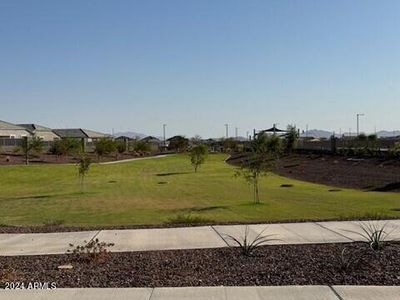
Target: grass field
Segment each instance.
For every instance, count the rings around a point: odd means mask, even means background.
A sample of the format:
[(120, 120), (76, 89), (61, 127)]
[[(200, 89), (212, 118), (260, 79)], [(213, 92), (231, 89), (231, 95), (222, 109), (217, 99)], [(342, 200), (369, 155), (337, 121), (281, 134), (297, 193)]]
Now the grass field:
[[(112, 225), (135, 224), (160, 224), (183, 214), (190, 214), (217, 222), (310, 219), (323, 219), (353, 217), (378, 214), (387, 216), (400, 217), (400, 193), (390, 193), (366, 192), (355, 190), (330, 191), (330, 187), (288, 179), (274, 175), (263, 177), (260, 189), (262, 204), (257, 205), (252, 202), (251, 187), (246, 184), (243, 179), (234, 177), (234, 168), (224, 163), (224, 154), (210, 155), (205, 165), (201, 167), (198, 173), (194, 173), (187, 155), (175, 155), (163, 158), (135, 161), (112, 165), (93, 165), (86, 179), (86, 193), (80, 193), (76, 167), (72, 165), (41, 165), (0, 167), (0, 223), (11, 225), (39, 225), (49, 222), (62, 222), (66, 225)], [(292, 184), (294, 187), (281, 187), (281, 184)]]

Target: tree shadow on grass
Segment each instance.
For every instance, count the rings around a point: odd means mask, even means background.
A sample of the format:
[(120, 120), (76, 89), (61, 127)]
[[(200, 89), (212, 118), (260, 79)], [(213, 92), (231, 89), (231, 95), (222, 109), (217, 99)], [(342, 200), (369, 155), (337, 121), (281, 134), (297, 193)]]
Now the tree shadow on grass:
[(96, 192), (87, 192), (83, 193), (79, 192), (75, 192), (71, 193), (51, 194), (36, 195), (17, 197), (4, 197), (0, 198), (0, 201), (7, 201), (14, 200), (12, 201), (19, 200), (35, 200), (50, 199), (65, 196), (74, 196), (86, 194), (96, 194)]
[(169, 173), (157, 173), (156, 176), (163, 177), (163, 176), (167, 176), (180, 175), (189, 174), (189, 172), (171, 172)]

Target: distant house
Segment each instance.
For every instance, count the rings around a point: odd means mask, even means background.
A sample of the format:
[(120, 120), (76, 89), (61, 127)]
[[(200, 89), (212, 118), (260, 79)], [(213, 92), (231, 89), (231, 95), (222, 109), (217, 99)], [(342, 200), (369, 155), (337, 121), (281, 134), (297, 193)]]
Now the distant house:
[(35, 135), (40, 138), (44, 141), (53, 141), (61, 138), (51, 130), (53, 129), (47, 127), (36, 124), (19, 124), (17, 125), (24, 128), (28, 131), (33, 135)]
[(152, 152), (154, 152), (159, 151), (162, 146), (162, 141), (159, 139), (153, 136), (148, 136), (146, 137), (141, 139), (141, 141), (143, 141), (149, 144)]
[(93, 141), (94, 140), (107, 137), (111, 137), (110, 135), (90, 130), (86, 129), (76, 128), (78, 129), (53, 129), (54, 133), (61, 138), (74, 138), (85, 139), (89, 142)]
[(88, 146), (92, 146), (95, 141), (102, 138), (111, 137), (111, 135), (106, 134), (86, 129), (76, 128), (74, 129), (53, 129), (54, 133), (61, 138), (67, 138), (80, 139), (82, 142), (83, 147), (86, 151)]
[(25, 128), (8, 122), (2, 121), (0, 119), (0, 138), (17, 139), (19, 139), (30, 136), (32, 134)]

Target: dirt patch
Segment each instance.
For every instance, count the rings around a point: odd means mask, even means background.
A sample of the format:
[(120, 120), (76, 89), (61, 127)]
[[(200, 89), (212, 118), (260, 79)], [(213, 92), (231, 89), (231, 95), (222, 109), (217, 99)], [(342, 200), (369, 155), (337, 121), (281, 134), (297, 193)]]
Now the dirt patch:
[[(294, 154), (288, 155), (281, 158), (278, 164), (277, 173), (282, 176), (300, 180), (323, 184), (336, 187), (352, 188), (375, 191), (400, 192), (400, 160), (375, 158), (349, 158), (341, 156), (324, 154)], [(245, 157), (241, 155), (236, 156), (229, 160), (230, 164), (238, 165)]]
[[(400, 246), (391, 245), (378, 252), (373, 252), (366, 244), (355, 243), (351, 244), (289, 245), (261, 246), (252, 258), (241, 255), (238, 248), (138, 252), (111, 253), (106, 261), (94, 263), (78, 261), (71, 255), (24, 256), (14, 257), (0, 257), (1, 273), (0, 278), (3, 283), (10, 277), (15, 281), (55, 282), (58, 287), (145, 287), (214, 286), (293, 285), (399, 285), (400, 281), (398, 261), (400, 257)], [(345, 246), (348, 260), (355, 255), (360, 259), (352, 261), (347, 268), (343, 267), (340, 257)], [(59, 270), (58, 266), (71, 264), (74, 268)]]

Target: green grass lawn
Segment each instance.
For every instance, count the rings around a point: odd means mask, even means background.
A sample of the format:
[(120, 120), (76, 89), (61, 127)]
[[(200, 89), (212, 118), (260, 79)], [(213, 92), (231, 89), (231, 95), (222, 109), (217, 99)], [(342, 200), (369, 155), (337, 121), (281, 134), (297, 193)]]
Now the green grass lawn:
[[(234, 177), (234, 168), (224, 163), (224, 154), (211, 155), (198, 173), (194, 173), (187, 155), (175, 155), (163, 158), (136, 161), (112, 165), (93, 165), (86, 179), (86, 192), (82, 194), (80, 190), (76, 167), (72, 165), (41, 165), (0, 167), (0, 223), (12, 225), (39, 225), (50, 221), (63, 221), (65, 225), (112, 225), (135, 224), (156, 224), (165, 222), (179, 215), (190, 213), (216, 222), (237, 221), (245, 222), (252, 221), (344, 218), (379, 214), (386, 216), (400, 217), (400, 193), (390, 193), (367, 192), (347, 189), (334, 192), (329, 191), (330, 187), (288, 179), (274, 175), (269, 175), (263, 178), (260, 187), (261, 204), (252, 204), (252, 188), (247, 185), (243, 179)], [(292, 184), (293, 187), (282, 188), (280, 184)]]

